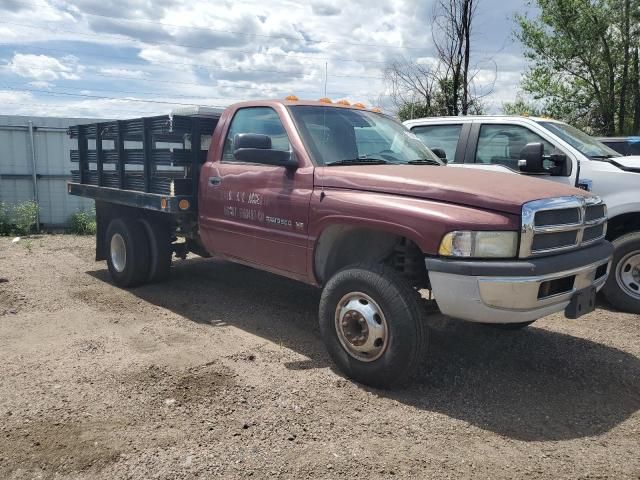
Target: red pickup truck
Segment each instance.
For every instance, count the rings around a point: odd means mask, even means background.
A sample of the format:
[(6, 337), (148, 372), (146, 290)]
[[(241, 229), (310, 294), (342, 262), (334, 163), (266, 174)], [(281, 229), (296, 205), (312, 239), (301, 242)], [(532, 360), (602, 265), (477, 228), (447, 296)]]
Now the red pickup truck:
[(613, 248), (606, 240), (606, 207), (598, 197), (584, 191), (546, 181), (491, 172), (473, 172), (447, 167), (408, 130), (390, 117), (363, 107), (292, 99), (257, 101), (235, 104), (222, 111), (188, 116), (174, 115), (74, 126), (68, 132), (79, 144), (70, 156), (79, 166), (68, 186), (69, 193), (96, 199), (97, 224), (96, 259), (106, 261), (114, 283), (126, 288), (167, 278), (173, 255), (184, 257), (190, 252), (205, 256), (215, 255), (302, 281), (322, 288), (319, 316), (321, 334), (332, 359), (351, 379), (382, 388), (407, 380), (426, 352), (428, 332), (423, 294), (429, 289), (440, 310), (451, 317), (516, 329), (560, 310), (572, 319), (595, 309), (595, 295), (607, 278)]

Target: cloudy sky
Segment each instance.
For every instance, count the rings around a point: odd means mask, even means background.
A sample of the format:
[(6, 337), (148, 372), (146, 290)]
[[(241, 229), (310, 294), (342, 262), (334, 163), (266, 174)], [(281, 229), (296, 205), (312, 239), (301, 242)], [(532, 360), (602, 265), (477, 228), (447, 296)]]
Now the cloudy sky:
[[(385, 105), (383, 67), (391, 61), (405, 58), (423, 63), (434, 56), (430, 23), (434, 0), (172, 0), (0, 0), (0, 114), (9, 114), (117, 118), (166, 113), (175, 108), (192, 105), (222, 106), (252, 98), (281, 98), (291, 94), (313, 99), (324, 96), (326, 82), (327, 97)], [(514, 99), (525, 64), (518, 44), (512, 39), (513, 13), (525, 11), (525, 0), (480, 0), (473, 41), (480, 89), (495, 83), (492, 94), (485, 99), (490, 111), (498, 112), (502, 102)]]

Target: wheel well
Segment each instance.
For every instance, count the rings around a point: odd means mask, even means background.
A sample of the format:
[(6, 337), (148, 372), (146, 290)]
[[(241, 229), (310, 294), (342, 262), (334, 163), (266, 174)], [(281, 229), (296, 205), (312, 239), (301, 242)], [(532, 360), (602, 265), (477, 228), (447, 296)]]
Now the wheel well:
[(349, 265), (367, 263), (384, 263), (390, 265), (408, 277), (415, 286), (423, 286), (427, 281), (427, 277), (424, 262), (424, 256), (415, 243), (403, 236), (384, 231), (367, 228), (341, 225), (329, 227), (323, 231), (316, 244), (314, 263), (315, 272), (321, 284), (325, 283), (335, 272)]
[(632, 212), (619, 215), (609, 220), (607, 226), (607, 233), (606, 238), (611, 241), (627, 233), (638, 231), (640, 231), (640, 212)]

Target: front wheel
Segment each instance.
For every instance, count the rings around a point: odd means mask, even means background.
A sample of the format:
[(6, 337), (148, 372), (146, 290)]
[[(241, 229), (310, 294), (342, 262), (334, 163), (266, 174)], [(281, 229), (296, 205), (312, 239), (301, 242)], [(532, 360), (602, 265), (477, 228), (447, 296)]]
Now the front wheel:
[(634, 232), (622, 236), (616, 239), (612, 242), (614, 246), (614, 255), (611, 270), (603, 291), (605, 298), (615, 307), (628, 312), (640, 314), (640, 232)]
[(382, 265), (349, 267), (338, 272), (329, 280), (322, 293), (320, 304), (320, 331), (331, 358), (346, 375), (361, 383), (380, 388), (390, 387), (405, 382), (418, 367), (426, 352), (428, 329), (426, 323), (426, 312), (420, 295), (395, 270)]

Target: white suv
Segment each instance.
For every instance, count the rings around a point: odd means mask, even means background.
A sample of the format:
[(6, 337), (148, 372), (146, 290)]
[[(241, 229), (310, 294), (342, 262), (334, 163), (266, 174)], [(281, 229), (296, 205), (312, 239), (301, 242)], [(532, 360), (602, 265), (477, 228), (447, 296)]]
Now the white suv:
[(506, 116), (468, 116), (458, 117), (426, 118), (406, 121), (405, 125), (429, 147), (452, 166), (506, 171), (536, 176), (590, 190), (602, 197), (607, 205), (609, 217), (607, 239), (613, 242), (615, 250), (611, 274), (602, 292), (611, 304), (621, 309), (640, 314), (640, 156), (623, 156), (581, 131), (565, 123), (545, 118)]

